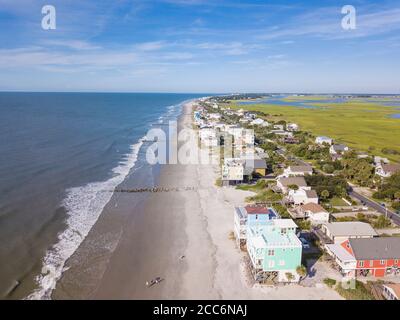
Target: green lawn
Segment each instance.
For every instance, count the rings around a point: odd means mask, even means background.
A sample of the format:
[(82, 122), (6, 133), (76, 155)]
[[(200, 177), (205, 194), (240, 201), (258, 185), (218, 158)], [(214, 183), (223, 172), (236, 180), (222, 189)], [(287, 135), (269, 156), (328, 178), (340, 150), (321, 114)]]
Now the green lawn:
[(285, 106), (266, 104), (243, 105), (231, 104), (231, 107), (238, 109), (242, 108), (253, 111), (261, 111), (270, 115), (267, 119), (275, 121), (286, 120), (300, 124), (302, 130), (308, 131), (316, 135), (324, 135), (332, 137), (337, 141), (346, 144), (350, 147), (362, 151), (369, 152), (372, 154), (384, 156), (395, 161), (400, 161), (400, 155), (386, 155), (381, 152), (381, 148), (388, 148), (396, 150), (400, 153), (400, 120), (388, 117), (391, 115), (400, 112), (394, 107), (384, 106), (377, 103), (370, 103), (353, 100), (343, 103), (312, 103), (318, 108), (314, 109), (301, 108), (290, 106), (290, 102)]
[(344, 201), (343, 200), (343, 199), (336, 197), (335, 197), (330, 200), (330, 204), (333, 206), (347, 206), (348, 204)]

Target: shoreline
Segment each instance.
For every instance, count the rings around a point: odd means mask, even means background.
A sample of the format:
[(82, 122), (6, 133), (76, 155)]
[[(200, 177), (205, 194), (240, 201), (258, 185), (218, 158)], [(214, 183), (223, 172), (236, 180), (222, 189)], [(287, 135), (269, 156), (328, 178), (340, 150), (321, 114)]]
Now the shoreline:
[[(243, 260), (245, 254), (240, 252), (230, 234), (233, 230), (233, 206), (243, 205), (245, 197), (254, 193), (233, 189), (215, 187), (215, 181), (219, 174), (219, 166), (210, 164), (185, 165), (181, 164), (162, 165), (157, 187), (166, 188), (178, 188), (182, 191), (171, 192), (149, 193), (133, 206), (134, 198), (141, 195), (123, 194), (118, 201), (118, 208), (114, 208), (101, 218), (93, 233), (104, 239), (106, 249), (100, 255), (91, 253), (92, 257), (76, 266), (80, 275), (71, 280), (72, 285), (68, 288), (68, 276), (64, 276), (54, 295), (55, 299), (218, 299), (341, 299), (338, 294), (325, 288), (305, 287), (298, 285), (271, 287), (252, 286), (247, 280)], [(182, 106), (182, 113), (178, 121), (178, 128), (192, 128), (193, 119), (192, 112), (194, 100)], [(162, 282), (149, 288), (144, 283), (156, 277), (162, 277)], [(97, 276), (91, 283), (90, 274), (97, 269)], [(111, 245), (104, 236), (105, 232), (110, 235)], [(96, 237), (91, 236), (87, 243), (96, 241)], [(125, 184), (129, 185), (132, 181), (127, 180)], [(86, 258), (78, 255), (79, 260)], [(90, 253), (90, 244), (86, 250)], [(110, 225), (114, 232), (110, 233)], [(192, 148), (198, 148), (196, 143)], [(81, 267), (86, 264), (87, 269)]]

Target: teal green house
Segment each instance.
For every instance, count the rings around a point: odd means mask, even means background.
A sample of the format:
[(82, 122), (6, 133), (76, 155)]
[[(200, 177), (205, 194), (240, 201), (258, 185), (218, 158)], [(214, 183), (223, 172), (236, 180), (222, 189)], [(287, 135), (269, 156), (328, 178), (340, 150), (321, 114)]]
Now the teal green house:
[(299, 276), (295, 270), (301, 265), (302, 253), (302, 246), (301, 242), (296, 235), (296, 231), (297, 225), (290, 219), (276, 219), (271, 221), (266, 225), (249, 228), (247, 238), (247, 248), (252, 265), (253, 274), (256, 280), (260, 282), (271, 280), (279, 282), (298, 282)]

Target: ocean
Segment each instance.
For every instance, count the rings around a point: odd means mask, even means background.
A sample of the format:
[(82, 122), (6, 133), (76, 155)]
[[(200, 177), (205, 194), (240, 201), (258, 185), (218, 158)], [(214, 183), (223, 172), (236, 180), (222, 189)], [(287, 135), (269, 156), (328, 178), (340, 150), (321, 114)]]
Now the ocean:
[(154, 127), (160, 127), (179, 116), (182, 102), (203, 95), (187, 94), (111, 93), (0, 93), (0, 283), (0, 299), (45, 299), (50, 298), (53, 290), (65, 270), (66, 261), (74, 254), (100, 216), (113, 195), (113, 190), (130, 176), (135, 175), (135, 186), (152, 186), (157, 170), (149, 170), (144, 159), (145, 136), (147, 131)]

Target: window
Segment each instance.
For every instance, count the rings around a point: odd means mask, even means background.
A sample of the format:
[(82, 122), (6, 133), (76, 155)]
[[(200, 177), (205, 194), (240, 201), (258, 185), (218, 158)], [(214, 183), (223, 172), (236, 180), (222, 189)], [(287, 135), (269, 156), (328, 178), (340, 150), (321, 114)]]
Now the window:
[(364, 267), (364, 261), (360, 261), (359, 264), (360, 267)]
[(274, 256), (274, 250), (273, 249), (269, 249), (268, 252), (268, 256)]
[(385, 260), (380, 260), (380, 264), (383, 265), (385, 264)]
[(348, 248), (350, 248), (350, 245), (348, 241), (346, 244), (347, 249)]
[(396, 264), (398, 264), (398, 260), (397, 258), (394, 262), (394, 264), (398, 265)]
[(374, 264), (374, 260), (370, 260), (370, 266), (371, 268)]

